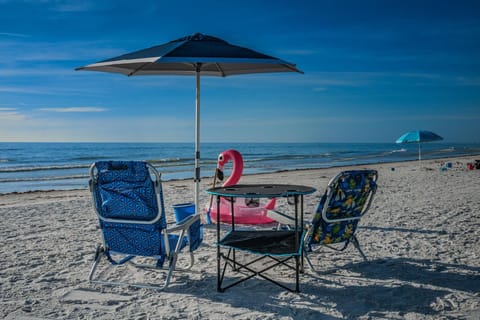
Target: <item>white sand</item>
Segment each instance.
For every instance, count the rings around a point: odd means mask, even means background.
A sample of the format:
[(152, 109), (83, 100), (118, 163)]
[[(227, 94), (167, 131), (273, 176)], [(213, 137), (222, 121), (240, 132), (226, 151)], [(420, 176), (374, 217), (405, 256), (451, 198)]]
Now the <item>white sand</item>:
[[(301, 294), (290, 293), (260, 278), (253, 278), (223, 293), (216, 292), (216, 251), (214, 230), (206, 227), (204, 244), (196, 252), (197, 262), (191, 274), (177, 273), (170, 287), (164, 292), (133, 288), (90, 286), (87, 278), (94, 251), (100, 240), (88, 190), (0, 195), (0, 317), (8, 319), (480, 319), (480, 170), (467, 170), (465, 164), (476, 157), (423, 161), (424, 169), (418, 169), (418, 162), (409, 162), (363, 166), (379, 170), (379, 188), (370, 212), (362, 221), (357, 237), (370, 261), (364, 262), (352, 245), (342, 254), (325, 249), (313, 256), (313, 262), (321, 273), (317, 275), (308, 270), (301, 278)], [(318, 189), (317, 193), (306, 197), (306, 211), (313, 211), (329, 179), (344, 168), (293, 171), (242, 177), (242, 183), (269, 182), (311, 185)], [(187, 180), (164, 183), (167, 206), (193, 199), (193, 183)], [(122, 277), (130, 276), (135, 280), (154, 282), (161, 274), (143, 272), (129, 267), (122, 270)], [(447, 171), (439, 171), (442, 161), (453, 162), (453, 168)], [(293, 278), (288, 278), (282, 270), (276, 273), (286, 284), (293, 284)], [(210, 186), (211, 180), (203, 179), (202, 190)], [(201, 202), (207, 205), (208, 195), (202, 191)]]

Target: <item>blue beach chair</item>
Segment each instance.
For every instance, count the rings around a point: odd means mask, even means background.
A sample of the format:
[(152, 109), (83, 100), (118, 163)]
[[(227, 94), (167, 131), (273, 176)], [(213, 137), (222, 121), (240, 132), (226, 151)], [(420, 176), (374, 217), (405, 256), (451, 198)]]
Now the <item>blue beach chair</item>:
[[(345, 250), (351, 242), (366, 261), (367, 259), (361, 248), (358, 240), (355, 234), (357, 229), (358, 224), (363, 215), (367, 212), (371, 204), (376, 191), (378, 174), (376, 170), (354, 170), (352, 171), (343, 171), (330, 180), (318, 206), (315, 214), (311, 223), (305, 226), (308, 230), (304, 243), (305, 245), (305, 257), (310, 267), (315, 271), (308, 254), (317, 250), (322, 247), (327, 247), (334, 250), (341, 251)], [(295, 224), (291, 217), (281, 212), (275, 211), (269, 211), (268, 216), (278, 222), (280, 227), (288, 227)]]
[[(92, 283), (107, 285), (127, 285), (146, 288), (163, 289), (169, 285), (172, 274), (175, 269), (178, 255), (182, 249), (188, 246), (190, 254), (190, 263), (186, 270), (190, 269), (194, 263), (193, 251), (201, 244), (203, 237), (199, 214), (185, 218), (173, 227), (167, 227), (160, 175), (154, 167), (146, 162), (134, 161), (100, 161), (93, 164), (90, 168), (90, 189), (103, 238), (103, 245), (98, 246), (88, 279)], [(114, 266), (130, 263), (138, 267), (166, 270), (165, 282), (161, 285), (135, 284), (94, 279), (94, 273), (103, 256)], [(141, 264), (134, 262), (137, 257), (145, 257), (154, 259), (155, 264)]]

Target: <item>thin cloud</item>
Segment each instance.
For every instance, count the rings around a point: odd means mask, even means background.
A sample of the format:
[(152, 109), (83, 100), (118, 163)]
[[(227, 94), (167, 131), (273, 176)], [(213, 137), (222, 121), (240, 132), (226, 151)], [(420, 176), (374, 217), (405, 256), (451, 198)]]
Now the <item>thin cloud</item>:
[(282, 50), (281, 53), (282, 55), (301, 56), (310, 56), (317, 55), (319, 51), (318, 50), (306, 49), (285, 49), (287, 50)]
[(19, 112), (14, 108), (0, 108), (0, 120), (5, 121), (12, 121), (21, 120), (25, 119), (25, 116)]
[(24, 67), (26, 68), (5, 68), (1, 70), (0, 77), (22, 77), (43, 76), (67, 76), (73, 74), (73, 69), (63, 68), (38, 68), (34, 69)]
[(309, 84), (315, 86), (313, 91), (322, 91), (317, 88), (338, 87), (362, 87), (383, 84), (395, 81), (408, 79), (412, 85), (419, 86), (480, 86), (480, 78), (473, 76), (463, 76), (463, 77), (437, 73), (405, 73), (383, 72), (314, 72), (300, 78), (297, 82), (303, 81), (303, 84)]
[(4, 87), (0, 87), (0, 92), (14, 93), (33, 94), (42, 94), (46, 93), (46, 92), (36, 89), (37, 88), (19, 87), (6, 86)]
[(108, 110), (104, 108), (94, 107), (67, 107), (65, 108), (41, 108), (37, 110), (42, 111), (49, 112), (66, 113), (85, 113), (104, 112)]
[(0, 93), (4, 92), (7, 93), (18, 93), (28, 95), (26, 94), (39, 95), (46, 95), (55, 96), (67, 94), (80, 94), (91, 93), (95, 91), (90, 89), (88, 91), (85, 89), (68, 87), (66, 88), (58, 88), (53, 91), (51, 87), (33, 86), (6, 86), (4, 87), (0, 86)]
[(45, 42), (38, 42), (32, 43), (18, 36), (17, 39), (11, 39), (0, 43), (0, 57), (2, 61), (11, 63), (16, 62), (47, 62), (72, 61), (83, 60), (91, 62), (108, 57), (115, 56), (125, 53), (128, 49), (121, 47), (117, 47), (106, 42), (94, 41), (76, 41), (72, 40)]
[(67, 13), (68, 12), (85, 12), (90, 11), (95, 8), (94, 7), (93, 3), (85, 2), (81, 1), (83, 2), (70, 1), (72, 2), (66, 1), (68, 2), (56, 4), (53, 8), (54, 11)]
[(16, 37), (25, 38), (29, 37), (29, 35), (16, 33), (4, 32), (0, 32), (0, 36)]
[(456, 77), (454, 83), (458, 85), (459, 86), (480, 86), (480, 77)]
[(37, 118), (28, 118), (25, 122), (3, 121), (0, 117), (0, 141), (20, 141), (43, 142), (59, 141), (82, 142), (91, 141), (96, 142), (100, 141), (111, 142), (152, 142), (165, 141), (188, 142), (192, 141), (194, 133), (192, 121), (180, 119), (176, 117), (138, 117), (134, 116), (118, 117), (114, 116), (106, 122), (102, 119), (94, 118), (86, 120), (75, 117), (63, 119), (60, 121), (52, 121), (52, 119), (47, 117)]

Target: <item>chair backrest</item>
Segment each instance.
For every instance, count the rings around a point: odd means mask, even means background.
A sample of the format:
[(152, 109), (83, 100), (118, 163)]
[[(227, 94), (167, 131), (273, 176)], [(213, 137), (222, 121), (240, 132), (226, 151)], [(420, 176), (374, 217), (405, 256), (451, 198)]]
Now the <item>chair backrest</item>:
[(311, 244), (327, 244), (348, 241), (355, 232), (359, 221), (369, 208), (377, 187), (376, 183), (378, 176), (377, 170), (354, 170), (342, 172), (333, 178), (329, 183), (326, 191), (320, 202), (312, 222), (312, 229), (308, 242)]
[(129, 254), (150, 256), (163, 254), (161, 246), (161, 230), (166, 229), (166, 221), (160, 175), (153, 166), (141, 161), (100, 161), (93, 164), (90, 169), (90, 188), (93, 196), (94, 206), (102, 231), (105, 244), (110, 250)]

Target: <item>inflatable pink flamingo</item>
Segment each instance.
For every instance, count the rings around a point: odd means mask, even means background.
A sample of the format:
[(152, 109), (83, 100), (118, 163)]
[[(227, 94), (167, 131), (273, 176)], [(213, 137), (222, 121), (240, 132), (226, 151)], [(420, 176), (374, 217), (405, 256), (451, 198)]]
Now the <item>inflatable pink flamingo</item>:
[[(266, 204), (262, 205), (259, 201), (259, 199), (243, 198), (236, 198), (234, 204), (235, 223), (242, 224), (265, 224), (275, 222), (275, 221), (266, 216), (268, 210), (274, 209), (276, 201), (275, 198), (270, 199)], [(241, 155), (237, 150), (229, 149), (219, 154), (217, 165), (217, 178), (222, 181), (224, 167), (227, 162), (232, 161), (233, 165), (231, 174), (227, 180), (223, 183), (223, 187), (231, 186), (238, 183), (241, 177), (243, 170), (243, 159)], [(231, 202), (224, 198), (220, 198), (220, 221), (226, 223), (231, 223)], [(211, 208), (207, 208), (207, 212), (209, 212), (211, 220), (216, 222), (217, 218), (217, 205), (214, 203)]]

